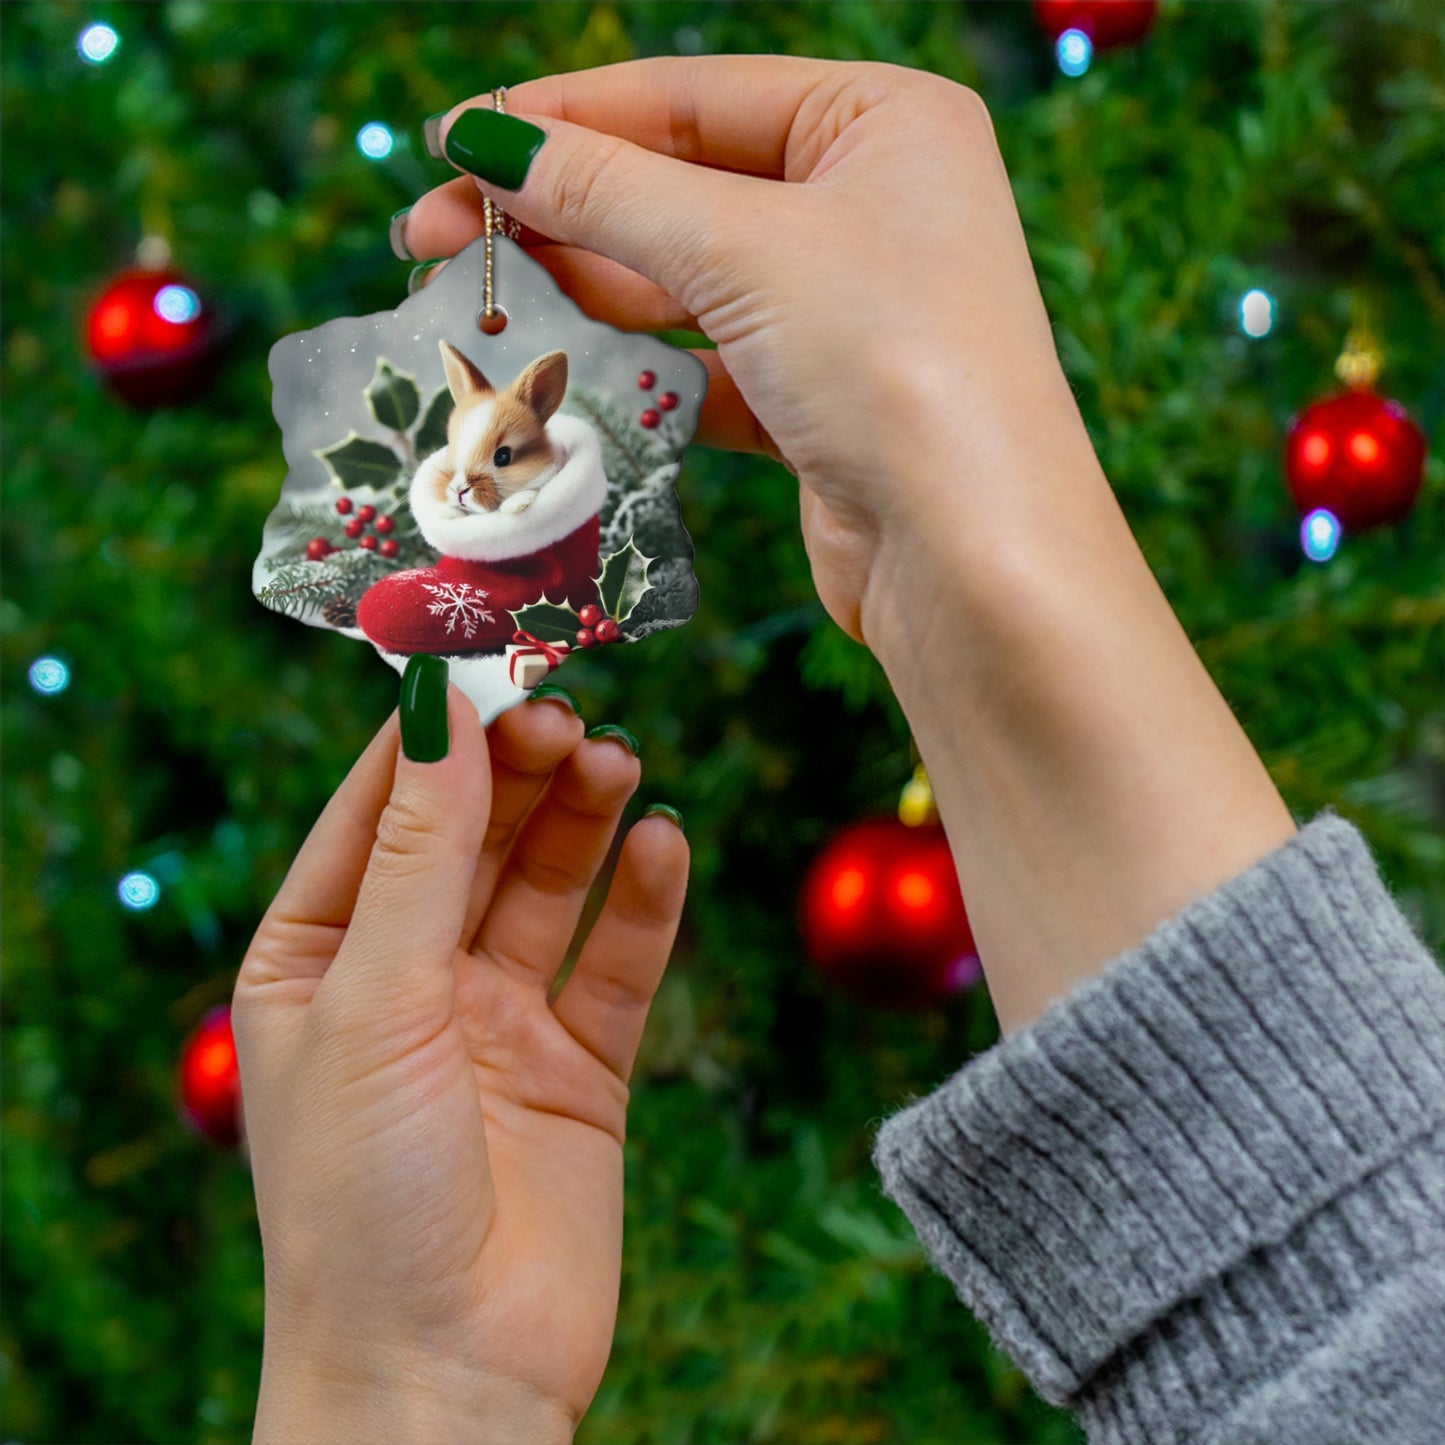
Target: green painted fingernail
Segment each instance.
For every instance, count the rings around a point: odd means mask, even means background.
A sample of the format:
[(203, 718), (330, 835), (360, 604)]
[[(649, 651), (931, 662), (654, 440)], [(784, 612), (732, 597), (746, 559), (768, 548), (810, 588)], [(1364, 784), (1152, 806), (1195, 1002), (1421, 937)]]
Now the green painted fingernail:
[(428, 654), (414, 654), (409, 660), (402, 680), (400, 698), (400, 722), (403, 751), (408, 759), (420, 762), (433, 762), (445, 758), (449, 749), (449, 733), (447, 709), (448, 665), (442, 658)]
[(399, 259), (405, 261), (416, 260), (407, 248), (405, 241), (406, 219), (411, 208), (407, 206), (394, 213), (389, 221), (389, 241), (394, 255)]
[(679, 830), (685, 834), (685, 829), (682, 815), (679, 810), (669, 805), (658, 803), (650, 804), (645, 810), (644, 817), (650, 817), (656, 815), (663, 816), (669, 819)]
[(640, 750), (637, 738), (626, 728), (616, 724), (600, 724), (587, 731), (585, 735), (587, 739), (615, 739), (628, 748), (634, 756), (638, 755)]
[(408, 275), (407, 292), (409, 296), (422, 288), (424, 275), (430, 270), (443, 264), (450, 258), (434, 258), (418, 263)]
[(471, 108), (461, 114), (448, 131), (445, 142), (445, 157), (462, 169), (507, 190), (515, 190), (521, 187), (535, 156), (546, 138), (546, 132), (529, 122), (485, 108)]
[(577, 716), (581, 717), (581, 708), (577, 699), (568, 691), (556, 683), (548, 682), (543, 682), (536, 685), (532, 690), (530, 695), (532, 699), (540, 698), (545, 699), (552, 698), (564, 702)]
[(434, 158), (439, 160), (444, 159), (440, 136), (440, 125), (447, 112), (443, 111), (427, 117), (423, 123), (423, 136), (426, 150)]

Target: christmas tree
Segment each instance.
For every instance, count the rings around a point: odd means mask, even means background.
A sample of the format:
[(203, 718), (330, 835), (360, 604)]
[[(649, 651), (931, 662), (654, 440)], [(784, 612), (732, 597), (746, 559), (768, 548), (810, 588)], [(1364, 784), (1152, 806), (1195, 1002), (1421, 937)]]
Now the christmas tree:
[[(421, 119), (496, 84), (646, 55), (774, 51), (919, 66), (976, 88), (989, 104), (1066, 369), (1110, 480), (1160, 584), (1299, 819), (1330, 805), (1364, 830), (1402, 907), (1434, 949), (1445, 949), (1445, 710), (1441, 701), (1442, 193), (1438, 182), (1443, 32), (1430, 1), (1326, 6), (1295, 0), (1163, 4), (1147, 39), (1090, 55), (1045, 35), (1026, 4), (313, 4), (37, 0), (3, 7), (4, 718), (3, 1407), (7, 1438), (41, 1441), (248, 1441), (260, 1367), (263, 1268), (245, 1163), (186, 1129), (175, 1107), (180, 1043), (230, 991), (245, 944), (324, 801), (396, 701), (396, 677), (367, 647), (257, 605), (251, 567), (286, 469), (270, 409), (267, 350), (279, 335), (397, 305), (408, 275), (387, 247), (387, 217), (451, 173), (421, 146)], [(1072, 1419), (1043, 1405), (962, 1307), (878, 1184), (867, 1155), (878, 1118), (935, 1086), (998, 1035), (982, 989), (922, 1014), (885, 1013), (839, 997), (811, 968), (791, 919), (808, 862), (843, 824), (890, 808), (912, 767), (907, 730), (875, 661), (828, 622), (811, 589), (791, 477), (762, 459), (693, 451), (678, 481), (701, 593), (693, 622), (565, 664), (589, 722), (622, 722), (641, 737), (645, 802), (665, 799), (686, 813), (695, 866), (684, 928), (633, 1078), (621, 1319), (608, 1375), (578, 1438), (584, 1442), (1066, 1442), (1080, 1438)], [(1422, 492), (1409, 515), (1307, 557), (1281, 463), (1290, 418), (1329, 391), (1346, 335), (1366, 322), (1384, 361), (1377, 388), (1404, 405), (1431, 444)], [(164, 302), (215, 379), (185, 404), (128, 406), (152, 373), (98, 376), (85, 318), (143, 244), (176, 273)], [(605, 524), (643, 552), (671, 501), (661, 490)], [(297, 580), (309, 542), (342, 548), (347, 516), (291, 517)], [(608, 463), (653, 470), (644, 438), (616, 435)], [(391, 441), (427, 424), (425, 395), (392, 416)], [(378, 548), (352, 550), (350, 569), (391, 565)], [(397, 383), (380, 377), (377, 439)]]

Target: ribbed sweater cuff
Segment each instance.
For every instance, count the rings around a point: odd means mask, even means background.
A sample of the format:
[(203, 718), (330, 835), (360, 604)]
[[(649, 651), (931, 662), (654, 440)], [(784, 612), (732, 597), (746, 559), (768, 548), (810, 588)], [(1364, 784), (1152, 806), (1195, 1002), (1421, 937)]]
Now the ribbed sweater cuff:
[[(1407, 1253), (1414, 1220), (1440, 1220), (1443, 1206), (1415, 1162), (1438, 1152), (1445, 1109), (1445, 978), (1389, 895), (1360, 833), (1327, 811), (1273, 853), (1158, 928), (1146, 941), (882, 1126), (873, 1154), (886, 1191), (908, 1215), (936, 1265), (1048, 1400), (1079, 1405), (1122, 1370), (1120, 1359), (1150, 1358), (1155, 1395), (1238, 1373), (1242, 1360), (1280, 1346), (1279, 1318), (1302, 1343)], [(1137, 1416), (1167, 1415), (1168, 1400), (1134, 1401)], [(1396, 1220), (1379, 1182), (1388, 1175), (1403, 1206)], [(1114, 1438), (1165, 1438), (1120, 1428)]]

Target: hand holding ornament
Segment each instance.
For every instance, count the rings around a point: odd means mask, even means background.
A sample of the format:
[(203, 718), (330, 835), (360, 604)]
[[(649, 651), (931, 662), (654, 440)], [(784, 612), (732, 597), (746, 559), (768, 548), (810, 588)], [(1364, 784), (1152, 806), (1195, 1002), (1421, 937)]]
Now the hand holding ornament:
[(318, 821), (260, 927), (239, 973), (232, 1013), (265, 1259), (266, 1339), (255, 1435), (258, 1445), (329, 1441), (568, 1441), (599, 1385), (615, 1329), (622, 1244), (622, 1150), (632, 1061), (679, 922), (688, 848), (674, 823), (648, 816), (628, 833), (605, 904), (563, 989), (551, 996), (587, 895), (640, 773), (633, 746), (616, 728), (585, 732), (556, 687), (505, 713), (487, 734), (437, 658), (416, 657), (403, 692), (403, 716), (382, 728)]
[(1171, 916), (1290, 838), (1295, 826), (1260, 759), (1204, 669), (1138, 549), (1093, 449), (1060, 362), (988, 111), (978, 94), (933, 75), (884, 65), (751, 56), (642, 60), (513, 86), (504, 117), (478, 96), (429, 123), (438, 151), (469, 172), (421, 197), (403, 222), (412, 255), (447, 256), (480, 234), (484, 194), (523, 225), (522, 242), (585, 311), (624, 329), (698, 328), (716, 343), (698, 440), (782, 458), (801, 483), (801, 527), (819, 596), (835, 621), (877, 653), (910, 723), (938, 799), (992, 997), (1005, 1030), (1021, 1025)]

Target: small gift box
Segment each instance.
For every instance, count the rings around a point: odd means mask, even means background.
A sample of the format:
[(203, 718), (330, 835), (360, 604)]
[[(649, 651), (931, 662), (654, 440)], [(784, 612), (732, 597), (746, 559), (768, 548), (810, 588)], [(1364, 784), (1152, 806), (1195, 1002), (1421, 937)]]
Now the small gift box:
[(512, 639), (517, 648), (509, 654), (509, 676), (513, 685), (529, 691), (546, 678), (550, 671), (560, 664), (567, 654), (570, 645), (565, 642), (546, 643), (526, 630), (517, 630)]

